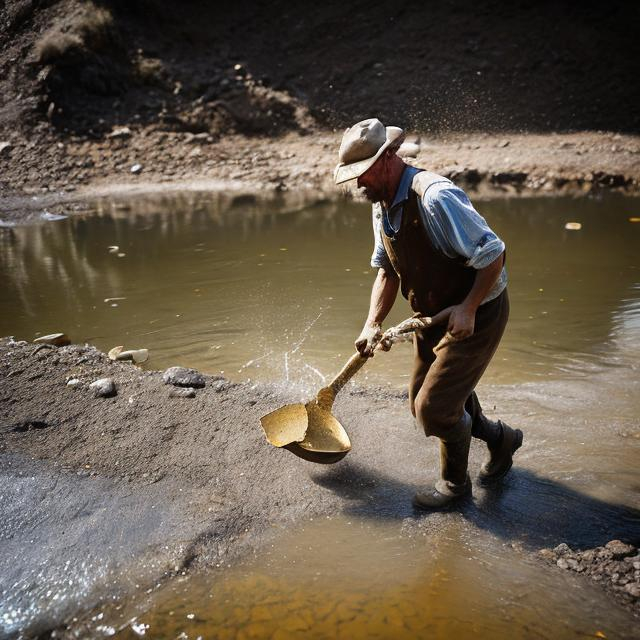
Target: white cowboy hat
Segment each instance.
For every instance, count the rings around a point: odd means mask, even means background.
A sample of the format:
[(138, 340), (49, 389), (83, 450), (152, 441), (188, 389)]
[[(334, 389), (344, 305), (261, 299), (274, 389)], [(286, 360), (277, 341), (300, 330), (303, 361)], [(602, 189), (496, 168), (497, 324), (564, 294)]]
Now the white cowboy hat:
[(338, 184), (357, 178), (370, 168), (385, 150), (392, 145), (400, 146), (404, 138), (404, 133), (401, 128), (392, 126), (386, 127), (377, 119), (373, 118), (359, 122), (346, 130), (343, 136), (339, 151), (339, 162), (334, 171), (334, 181)]

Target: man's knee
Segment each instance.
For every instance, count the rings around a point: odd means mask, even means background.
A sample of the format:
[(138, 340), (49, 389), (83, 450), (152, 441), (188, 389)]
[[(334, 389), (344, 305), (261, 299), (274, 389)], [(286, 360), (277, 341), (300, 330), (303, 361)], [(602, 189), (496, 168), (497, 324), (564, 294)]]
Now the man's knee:
[(439, 402), (428, 394), (419, 394), (412, 403), (412, 413), (420, 425), (424, 429), (426, 436), (446, 437), (447, 433), (458, 423), (463, 410), (462, 408), (454, 408), (448, 403)]

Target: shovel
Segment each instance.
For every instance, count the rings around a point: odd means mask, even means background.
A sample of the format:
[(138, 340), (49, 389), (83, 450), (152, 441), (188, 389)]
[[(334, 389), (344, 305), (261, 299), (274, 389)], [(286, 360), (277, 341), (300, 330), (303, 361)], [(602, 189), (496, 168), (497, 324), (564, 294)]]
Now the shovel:
[[(274, 446), (287, 449), (299, 457), (312, 462), (324, 464), (332, 464), (344, 458), (351, 448), (351, 442), (344, 428), (331, 412), (336, 396), (349, 380), (362, 368), (369, 358), (356, 352), (349, 359), (342, 369), (329, 385), (319, 390), (315, 399), (304, 404), (300, 403), (286, 405), (262, 417), (260, 421), (268, 442)], [(450, 307), (431, 317), (412, 317), (384, 332), (375, 347), (387, 350), (395, 343), (408, 338), (410, 333), (428, 328), (446, 321), (450, 314)]]

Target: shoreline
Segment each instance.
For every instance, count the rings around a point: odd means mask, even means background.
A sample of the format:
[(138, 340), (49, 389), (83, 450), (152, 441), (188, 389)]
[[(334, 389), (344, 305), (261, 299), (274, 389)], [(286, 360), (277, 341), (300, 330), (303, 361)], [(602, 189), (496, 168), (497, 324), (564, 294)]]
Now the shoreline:
[[(332, 184), (332, 173), (339, 141), (339, 133), (324, 131), (305, 135), (289, 134), (276, 138), (233, 136), (212, 143), (191, 134), (171, 134), (140, 130), (123, 139), (106, 138), (101, 141), (71, 138), (63, 143), (48, 133), (30, 143), (20, 140), (12, 141), (2, 154), (3, 180), (0, 184), (0, 217), (5, 225), (33, 221), (44, 209), (56, 214), (77, 204), (103, 197), (131, 197), (143, 194), (185, 191), (210, 191), (263, 198), (334, 199), (356, 197), (354, 190)], [(591, 195), (611, 191), (634, 196), (640, 195), (640, 136), (598, 132), (567, 134), (453, 134), (446, 136), (420, 136), (420, 150), (416, 158), (407, 158), (408, 163), (435, 171), (452, 179), (476, 199), (510, 197)], [(135, 165), (140, 165), (139, 174), (130, 172)], [(32, 169), (25, 181), (25, 167)], [(43, 150), (55, 149), (52, 157)]]
[[(18, 613), (25, 604), (19, 597), (34, 599), (29, 586), (38, 574), (44, 589), (60, 590), (62, 606), (39, 612), (39, 620), (22, 620), (51, 629), (116, 592), (122, 597), (137, 583), (150, 584), (186, 572), (212, 569), (220, 561), (230, 562), (252, 548), (259, 548), (282, 526), (291, 527), (316, 516), (349, 511), (360, 486), (364, 491), (363, 514), (376, 518), (376, 492), (394, 486), (399, 495), (392, 498), (397, 518), (413, 523), (417, 531), (430, 531), (431, 518), (410, 512), (410, 494), (425, 479), (421, 470), (427, 467), (431, 476), (437, 468), (437, 448), (424, 445), (424, 436), (407, 427), (406, 393), (356, 387), (347, 389), (336, 404), (336, 415), (347, 421), (357, 454), (336, 466), (315, 466), (265, 444), (258, 417), (284, 403), (300, 399), (275, 385), (230, 382), (219, 376), (207, 376), (193, 398), (175, 397), (159, 371), (142, 371), (133, 364), (114, 362), (90, 345), (41, 349), (29, 343), (3, 338), (0, 342), (0, 374), (4, 381), (0, 401), (1, 430), (0, 453), (4, 470), (4, 535), (8, 542), (2, 581), (14, 585), (9, 604)], [(605, 518), (591, 533), (553, 522), (541, 523), (527, 514), (486, 514), (502, 526), (493, 533), (507, 540), (520, 539), (531, 552), (566, 542), (573, 549), (592, 549), (617, 538), (637, 544), (634, 532), (632, 507), (600, 502), (569, 490), (576, 507), (575, 518)], [(526, 468), (543, 446), (530, 440), (527, 451), (516, 461), (515, 478), (523, 497), (553, 482)], [(528, 402), (511, 386), (491, 386), (492, 397), (508, 420), (511, 413), (527, 429), (527, 422), (541, 423), (541, 418), (525, 419)], [(640, 571), (634, 571), (622, 591), (602, 578), (599, 584), (628, 611), (639, 616), (640, 598), (633, 595)], [(117, 391), (114, 397), (93, 397), (88, 383), (107, 376), (114, 380)], [(396, 443), (392, 450), (365, 434), (383, 424)], [(397, 455), (405, 455), (409, 485), (397, 482)], [(478, 468), (484, 453), (477, 445), (469, 456), (472, 467)], [(66, 587), (55, 578), (63, 566), (72, 587)], [(612, 554), (600, 554), (603, 563), (612, 561)], [(567, 490), (559, 485), (554, 489), (561, 497)], [(535, 556), (547, 563), (550, 554)], [(455, 512), (437, 518), (456, 518)], [(44, 561), (48, 577), (41, 576)], [(381, 492), (383, 503), (391, 496)]]

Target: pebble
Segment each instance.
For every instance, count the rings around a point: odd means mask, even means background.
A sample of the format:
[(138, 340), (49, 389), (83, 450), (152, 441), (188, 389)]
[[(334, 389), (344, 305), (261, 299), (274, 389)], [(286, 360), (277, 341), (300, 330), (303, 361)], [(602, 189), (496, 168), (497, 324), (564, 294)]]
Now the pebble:
[(8, 155), (9, 151), (11, 151), (12, 146), (9, 142), (5, 141), (1, 141), (3, 142), (0, 142), (0, 157), (7, 155)]
[(88, 386), (93, 392), (96, 397), (104, 397), (106, 398), (115, 396), (117, 392), (116, 387), (114, 381), (110, 378), (103, 378), (95, 381)]
[(125, 126), (118, 126), (113, 128), (111, 132), (106, 136), (109, 138), (127, 138), (131, 137), (132, 133), (129, 127)]
[(169, 367), (163, 374), (163, 380), (165, 384), (170, 384), (181, 387), (190, 387), (201, 388), (205, 386), (205, 377), (201, 373), (194, 369), (179, 367)]
[(624, 591), (625, 591), (635, 598), (640, 598), (640, 585), (637, 581), (633, 583), (627, 583), (624, 587)]
[(631, 545), (624, 543), (619, 540), (612, 540), (605, 545), (605, 548), (610, 551), (613, 555), (613, 559), (621, 559), (630, 556), (635, 555), (636, 549)]
[(33, 342), (39, 344), (46, 344), (56, 346), (66, 346), (72, 343), (65, 333), (54, 333), (50, 334), (36, 338)]
[(66, 386), (71, 387), (76, 387), (81, 384), (81, 381), (79, 379), (75, 378), (72, 378), (67, 381)]
[(132, 165), (130, 169), (130, 172), (133, 174), (138, 174), (142, 171), (143, 167), (141, 164), (137, 163), (133, 165)]
[(570, 547), (565, 543), (561, 543), (554, 548), (553, 551), (556, 555), (563, 555), (568, 553), (572, 553), (572, 551)]
[(169, 397), (184, 398), (194, 398), (196, 395), (196, 390), (192, 387), (173, 387), (169, 393)]

